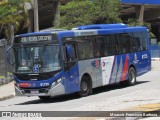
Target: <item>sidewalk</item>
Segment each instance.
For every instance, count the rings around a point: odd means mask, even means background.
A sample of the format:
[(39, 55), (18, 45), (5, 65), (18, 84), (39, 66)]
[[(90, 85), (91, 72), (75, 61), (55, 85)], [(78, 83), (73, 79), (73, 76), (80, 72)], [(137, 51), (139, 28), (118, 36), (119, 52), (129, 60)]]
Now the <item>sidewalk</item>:
[(7, 84), (1, 85), (0, 88), (0, 101), (5, 100), (11, 98), (15, 96), (14, 83), (13, 81)]

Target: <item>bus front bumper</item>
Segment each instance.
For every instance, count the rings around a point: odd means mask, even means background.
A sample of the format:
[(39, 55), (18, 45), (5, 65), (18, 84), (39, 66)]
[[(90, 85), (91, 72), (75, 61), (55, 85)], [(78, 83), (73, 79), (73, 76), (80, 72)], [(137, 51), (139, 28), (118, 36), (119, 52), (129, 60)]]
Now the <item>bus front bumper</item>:
[(15, 90), (16, 96), (54, 96), (61, 95), (65, 94), (65, 88), (63, 84), (61, 83), (60, 83), (54, 87), (50, 89), (46, 88), (34, 89), (20, 89), (19, 87), (15, 86)]

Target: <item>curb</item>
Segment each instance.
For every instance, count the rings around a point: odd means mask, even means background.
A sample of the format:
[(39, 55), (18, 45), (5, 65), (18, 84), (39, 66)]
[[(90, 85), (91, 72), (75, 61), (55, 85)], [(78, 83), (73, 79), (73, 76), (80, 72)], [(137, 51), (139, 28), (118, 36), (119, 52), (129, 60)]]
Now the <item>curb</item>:
[(15, 97), (15, 93), (5, 96), (1, 97), (0, 100), (1, 101), (2, 101)]
[(160, 58), (151, 58), (151, 61), (160, 61)]

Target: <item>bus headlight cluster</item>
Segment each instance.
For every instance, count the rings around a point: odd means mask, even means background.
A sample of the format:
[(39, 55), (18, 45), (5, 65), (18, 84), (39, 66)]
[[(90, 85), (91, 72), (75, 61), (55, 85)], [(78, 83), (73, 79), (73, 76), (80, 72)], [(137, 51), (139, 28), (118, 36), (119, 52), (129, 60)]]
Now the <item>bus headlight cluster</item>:
[(51, 88), (52, 88), (59, 84), (62, 80), (61, 78), (53, 82)]

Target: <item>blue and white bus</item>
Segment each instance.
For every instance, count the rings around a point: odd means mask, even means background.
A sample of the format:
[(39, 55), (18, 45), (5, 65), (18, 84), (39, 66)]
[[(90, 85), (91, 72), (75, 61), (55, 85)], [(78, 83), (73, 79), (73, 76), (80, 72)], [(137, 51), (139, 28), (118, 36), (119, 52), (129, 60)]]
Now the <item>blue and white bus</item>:
[[(12, 47), (14, 52), (14, 56), (15, 69), (14, 73), (15, 87), (16, 95), (21, 96), (38, 96), (40, 99), (45, 100), (50, 98), (54, 96), (73, 93), (78, 92), (80, 96), (86, 96), (92, 93), (92, 89), (98, 87), (116, 83), (120, 83), (124, 85), (134, 85), (136, 82), (136, 77), (151, 70), (151, 60), (148, 32), (146, 27), (129, 27), (124, 24), (99, 24), (95, 25), (80, 26), (75, 29), (71, 30), (64, 30), (60, 31), (52, 30), (22, 34), (15, 37), (14, 43)], [(10, 58), (9, 51), (12, 49), (8, 49), (8, 58)]]

